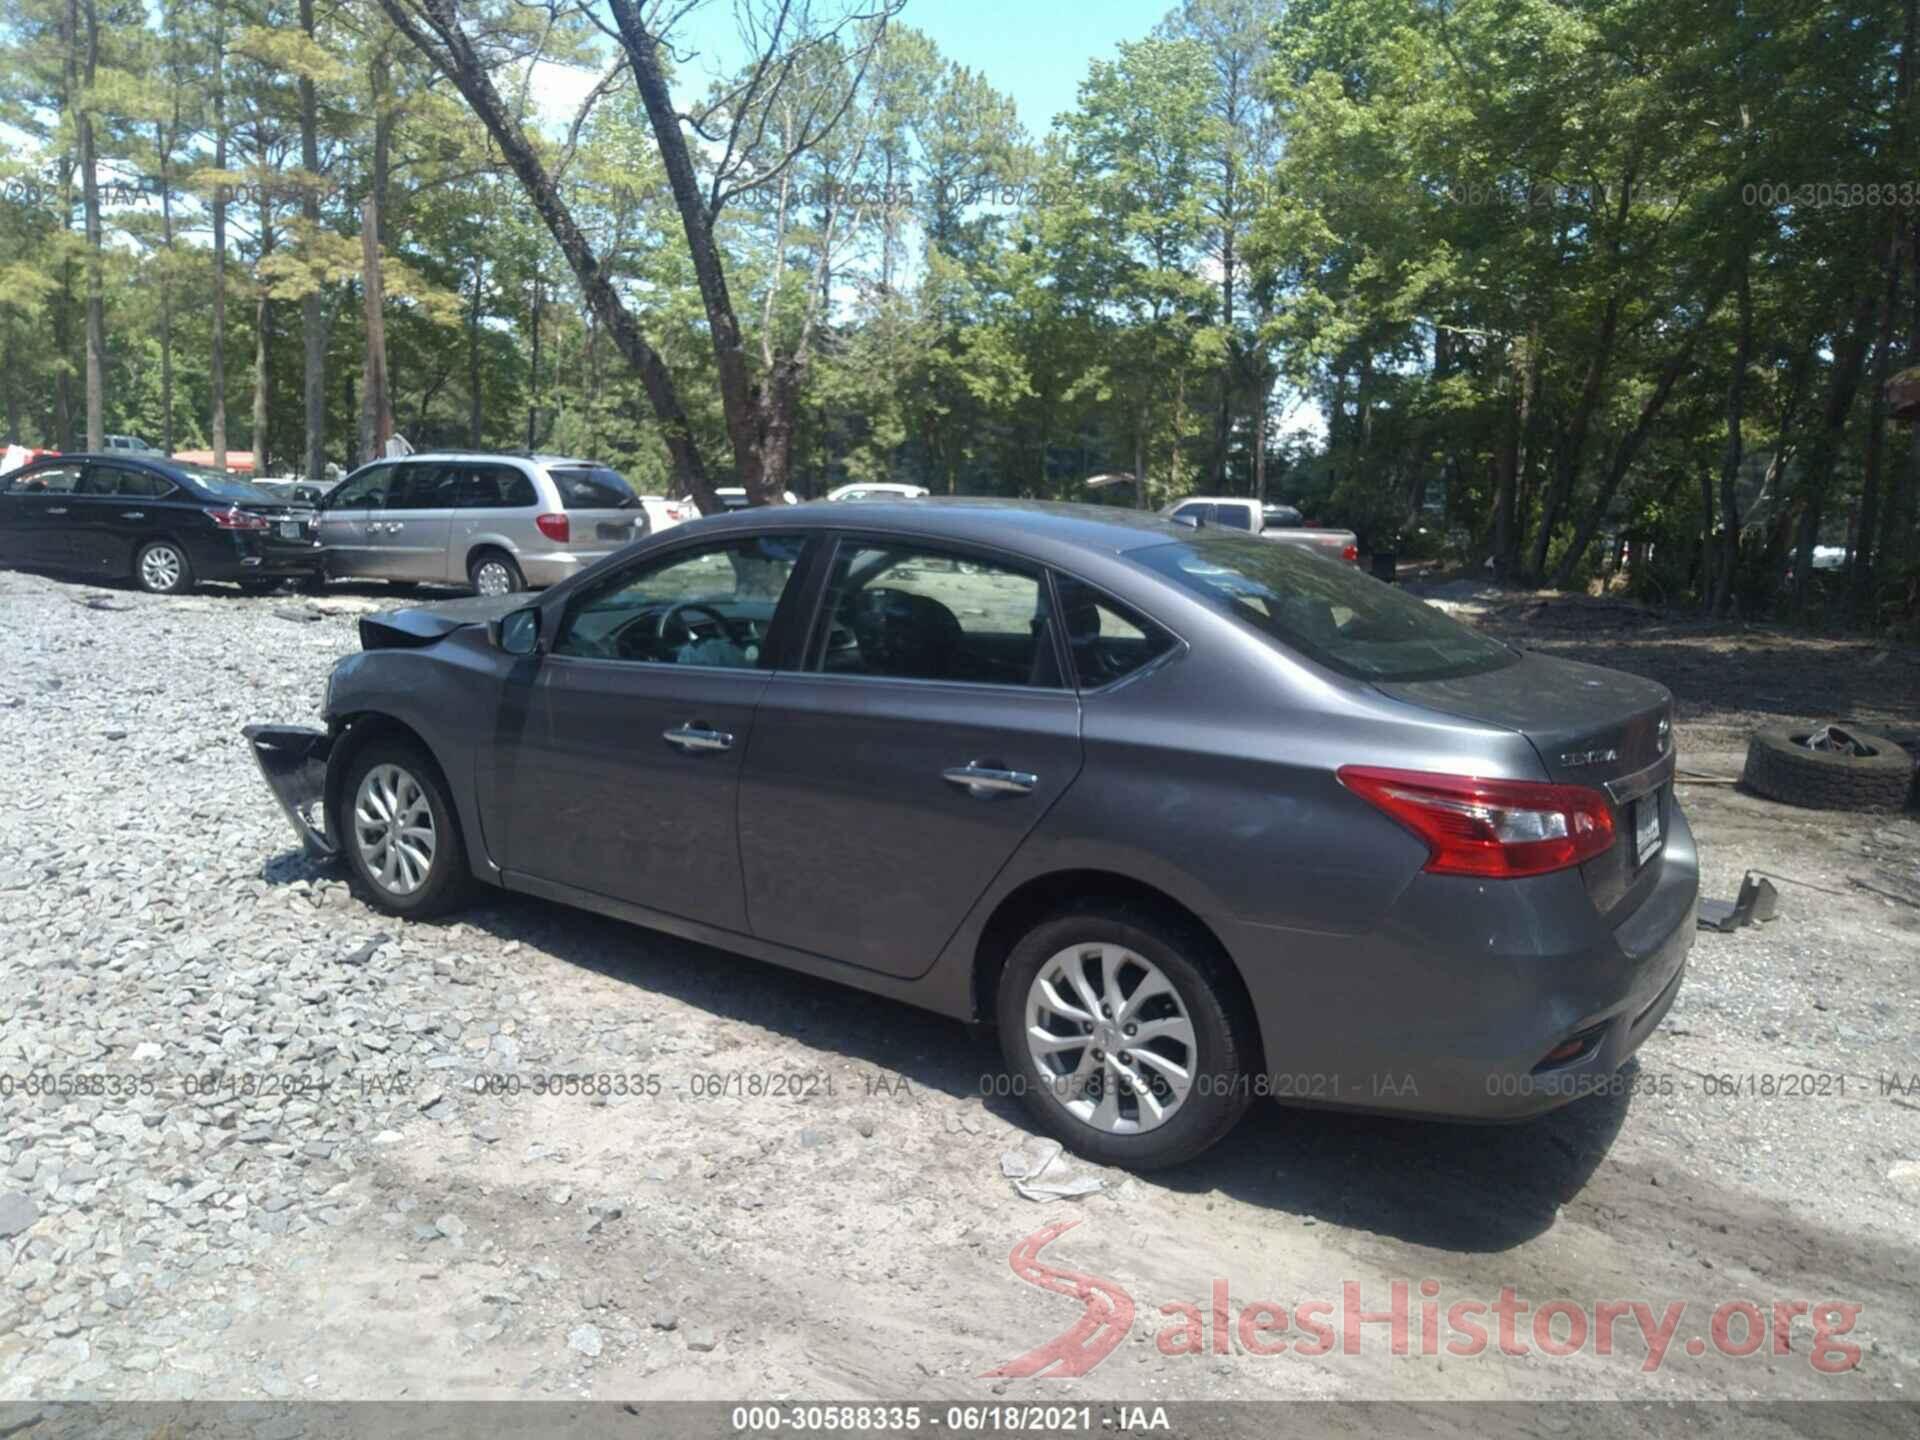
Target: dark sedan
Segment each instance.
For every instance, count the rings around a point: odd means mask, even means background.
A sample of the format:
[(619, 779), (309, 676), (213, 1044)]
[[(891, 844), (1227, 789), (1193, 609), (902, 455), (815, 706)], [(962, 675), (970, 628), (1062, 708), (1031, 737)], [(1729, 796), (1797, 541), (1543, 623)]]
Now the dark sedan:
[(116, 453), (51, 456), (0, 478), (0, 564), (130, 580), (156, 594), (182, 594), (199, 581), (235, 581), (248, 588), (269, 588), (288, 579), (310, 579), (319, 573), (321, 553), (308, 507), (289, 505), (248, 483), (220, 472), (142, 455)]
[(483, 883), (563, 901), (997, 1027), (1014, 1091), (1052, 1133), (1092, 1157), (1141, 1167), (1181, 1161), (1222, 1138), (1254, 1097), (1455, 1117), (1517, 1119), (1603, 1088), (1672, 1004), (1692, 939), (1699, 867), (1674, 793), (1669, 694), (1634, 676), (1512, 651), (1392, 588), (1300, 548), (1108, 509), (922, 500), (753, 510), (697, 520), (631, 546), (546, 593), (371, 616), (328, 682), (325, 731), (262, 725), (247, 730), (263, 773), (312, 852), (343, 855), (357, 888), (379, 909), (410, 918), (446, 911)]

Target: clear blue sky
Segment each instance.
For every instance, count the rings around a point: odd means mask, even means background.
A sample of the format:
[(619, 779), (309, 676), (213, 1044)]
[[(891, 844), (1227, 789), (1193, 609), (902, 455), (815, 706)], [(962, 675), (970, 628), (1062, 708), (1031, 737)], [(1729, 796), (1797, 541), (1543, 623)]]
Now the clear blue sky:
[[(1177, 0), (909, 0), (898, 21), (926, 33), (945, 56), (984, 75), (990, 84), (1015, 100), (1023, 124), (1036, 139), (1046, 133), (1054, 115), (1071, 107), (1092, 58), (1110, 58), (1120, 41), (1143, 38), (1175, 4)], [(712, 0), (684, 22), (677, 34), (681, 44), (704, 52), (692, 67), (697, 73), (729, 68), (743, 59), (730, 2)], [(817, 7), (819, 14), (833, 13), (832, 0)]]

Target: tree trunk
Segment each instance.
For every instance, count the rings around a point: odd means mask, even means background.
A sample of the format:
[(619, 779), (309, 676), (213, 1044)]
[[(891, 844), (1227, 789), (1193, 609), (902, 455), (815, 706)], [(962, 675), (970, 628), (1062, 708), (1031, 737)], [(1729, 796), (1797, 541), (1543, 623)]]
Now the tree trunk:
[(1563, 509), (1571, 502), (1593, 417), (1598, 407), (1617, 332), (1624, 295), (1617, 285), (1606, 305), (1575, 409), (1556, 448), (1554, 472), (1545, 495), (1526, 573), (1531, 577), (1543, 576), (1554, 527), (1559, 523)]
[[(227, 462), (225, 354), (225, 329), (227, 248), (226, 231), (228, 196), (225, 184), (215, 185), (212, 206), (213, 282), (209, 371), (210, 405), (210, 437), (213, 467), (224, 468)], [(225, 0), (215, 0), (214, 81), (212, 101), (214, 120), (214, 168), (224, 174), (228, 159), (228, 131), (225, 113)]]
[(1827, 401), (1802, 469), (1806, 488), (1805, 503), (1796, 544), (1791, 605), (1794, 617), (1804, 617), (1807, 607), (1814, 549), (1823, 516), (1825, 492), (1862, 373), (1877, 297), (1875, 289), (1869, 289), (1860, 297), (1845, 330), (1835, 338)]
[(103, 255), (97, 157), (91, 93), (96, 78), (99, 44), (99, 28), (95, 0), (81, 0), (85, 23), (83, 82), (89, 95), (77, 113), (77, 130), (83, 191), (86, 249), (85, 389), (87, 448), (96, 452), (105, 449), (104, 414), (104, 369), (105, 365)]
[(365, 339), (365, 351), (361, 393), (360, 447), (363, 463), (383, 456), (393, 428), (384, 336), (384, 291), (379, 240), (381, 220), (378, 199), (371, 194), (362, 207), (362, 285)]
[[(548, 171), (507, 108), (482, 61), (466, 37), (449, 0), (417, 0), (426, 31), (405, 0), (380, 0), (381, 8), (402, 35), (441, 66), (485, 126), (573, 270), (585, 298), (626, 360), (639, 374), (681, 482), (706, 514), (724, 509), (714, 491), (672, 376), (625, 306), (562, 198)], [(678, 136), (678, 120), (674, 117), (671, 129)]]
[[(311, 281), (301, 300), (304, 400), (304, 472), (308, 479), (320, 479), (325, 471), (327, 310), (317, 281)], [(301, 163), (304, 174), (301, 209), (306, 229), (305, 244), (311, 249), (316, 243), (321, 221), (317, 91), (313, 78), (303, 73), (298, 82)], [(299, 26), (309, 42), (317, 42), (314, 0), (299, 0)]]
[(540, 367), (541, 357), (542, 288), (537, 266), (532, 285), (531, 308), (531, 337), (528, 408), (526, 424), (526, 448), (530, 451), (536, 449)]
[(1874, 558), (1878, 534), (1879, 499), (1887, 413), (1885, 390), (1893, 341), (1894, 313), (1898, 303), (1898, 280), (1902, 248), (1897, 238), (1890, 243), (1886, 284), (1869, 374), (1868, 421), (1864, 439), (1861, 491), (1846, 605), (1848, 621), (1856, 625), (1870, 618), (1874, 605)]
[(477, 252), (472, 258), (472, 283), (467, 330), (468, 387), (469, 391), (469, 445), (476, 450), (482, 448), (484, 416), (481, 351), (480, 346), (484, 275), (484, 262)]
[(1236, 261), (1232, 223), (1228, 222), (1222, 228), (1222, 324), (1227, 338), (1220, 376), (1221, 394), (1215, 429), (1212, 481), (1220, 494), (1230, 493), (1228, 485), (1228, 459), (1231, 435), (1234, 388), (1237, 369), (1237, 351), (1234, 337)]
[[(269, 412), (270, 352), (272, 313), (266, 278), (261, 274), (257, 279), (255, 307), (255, 351), (253, 372), (252, 433), (253, 475), (257, 478), (266, 475), (269, 455), (268, 438)], [(270, 201), (265, 183), (266, 159), (263, 145), (261, 157), (261, 183), (259, 199), (260, 223), (260, 247), (259, 260), (262, 266), (271, 253), (274, 241)]]
[[(1721, 471), (1720, 492), (1720, 522), (1724, 528), (1715, 584), (1711, 593), (1711, 609), (1713, 614), (1724, 617), (1730, 609), (1733, 582), (1738, 563), (1740, 528), (1737, 493), (1738, 474), (1743, 460), (1743, 426), (1745, 389), (1752, 345), (1753, 316), (1748, 257), (1744, 252), (1739, 258), (1736, 285), (1738, 324), (1732, 371), (1729, 381), (1726, 406), (1728, 438)], [(1712, 539), (1711, 506), (1707, 534)]]
[(1688, 368), (1700, 336), (1710, 322), (1724, 291), (1724, 280), (1715, 284), (1706, 300), (1699, 320), (1687, 333), (1659, 375), (1654, 388), (1642, 404), (1634, 426), (1620, 442), (1613, 455), (1595, 501), (1557, 565), (1552, 581), (1554, 588), (1567, 588), (1579, 561), (1593, 541), (1624, 478), (1632, 466), (1677, 383)]

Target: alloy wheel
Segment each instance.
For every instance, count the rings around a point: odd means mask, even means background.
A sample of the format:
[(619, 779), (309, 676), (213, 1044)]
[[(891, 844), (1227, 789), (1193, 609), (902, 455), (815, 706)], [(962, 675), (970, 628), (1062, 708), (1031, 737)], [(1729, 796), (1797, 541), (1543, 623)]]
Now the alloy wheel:
[(1185, 1103), (1196, 1079), (1197, 1044), (1194, 1026), (1174, 985), (1157, 966), (1126, 946), (1099, 942), (1063, 948), (1042, 965), (1028, 989), (1025, 1034), (1028, 1054), (1040, 1080), (1068, 1113), (1106, 1134), (1140, 1134), (1163, 1126)]
[(154, 545), (141, 556), (141, 581), (148, 589), (156, 591), (170, 591), (179, 584), (182, 573), (182, 559), (178, 552), (166, 545)]
[(366, 873), (389, 894), (404, 896), (416, 892), (431, 875), (437, 848), (437, 833), (426, 790), (409, 771), (389, 762), (370, 768), (358, 787), (353, 809), (354, 836)]

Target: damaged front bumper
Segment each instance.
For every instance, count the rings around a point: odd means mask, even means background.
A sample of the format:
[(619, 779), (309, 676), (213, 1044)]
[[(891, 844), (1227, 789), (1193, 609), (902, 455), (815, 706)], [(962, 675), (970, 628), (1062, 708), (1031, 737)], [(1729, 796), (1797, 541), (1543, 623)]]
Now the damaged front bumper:
[(333, 743), (332, 735), (307, 727), (276, 725), (251, 725), (242, 729), (260, 771), (311, 859), (328, 859), (337, 855), (337, 847), (325, 834), (325, 797), (328, 759)]

